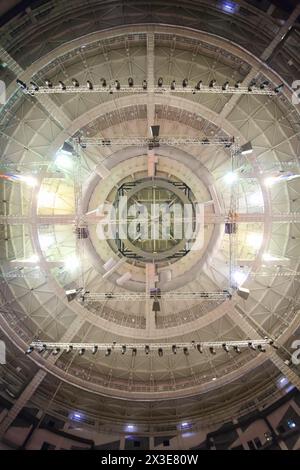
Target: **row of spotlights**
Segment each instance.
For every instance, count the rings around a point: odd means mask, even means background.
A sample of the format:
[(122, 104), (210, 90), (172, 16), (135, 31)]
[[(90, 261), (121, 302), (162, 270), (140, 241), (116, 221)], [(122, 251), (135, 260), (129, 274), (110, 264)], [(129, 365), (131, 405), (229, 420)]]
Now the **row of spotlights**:
[[(254, 80), (249, 83), (248, 88), (248, 92), (253, 92), (257, 88), (263, 90), (269, 87), (270, 83), (266, 80), (258, 84)], [(284, 84), (280, 84), (273, 89), (274, 93), (278, 93), (283, 92)], [(17, 78), (18, 85), (23, 89), (27, 90), (28, 88), (25, 82)], [(30, 80), (30, 85), (33, 91), (39, 91), (39, 86), (34, 82)], [(203, 81), (199, 80), (196, 84), (194, 88), (198, 91), (202, 89), (203, 85)], [(72, 84), (76, 89), (80, 86), (79, 81), (75, 78), (71, 78)], [(213, 78), (209, 83), (209, 88), (214, 89), (217, 85), (217, 81)], [(225, 91), (229, 89), (230, 85), (229, 81), (225, 81), (222, 85), (222, 90)], [(49, 78), (45, 79), (45, 83), (48, 88), (53, 88), (53, 83)], [(116, 90), (121, 90), (121, 85), (119, 80), (114, 81), (114, 86)], [(164, 81), (162, 77), (158, 77), (157, 86), (161, 88), (163, 85)], [(86, 80), (86, 85), (89, 90), (93, 90), (93, 84), (90, 80)], [(128, 77), (128, 87), (134, 87), (134, 81), (132, 77)], [(61, 89), (66, 91), (66, 86), (63, 81), (59, 80), (58, 84)], [(170, 86), (170, 90), (175, 90), (176, 86), (176, 81), (172, 79)], [(101, 78), (100, 81), (102, 87), (107, 87), (107, 81), (105, 78)], [(186, 88), (188, 85), (188, 79), (184, 78), (182, 81), (182, 88)], [(240, 80), (235, 82), (234, 87), (238, 90), (242, 84)], [(147, 80), (144, 79), (142, 82), (142, 88), (146, 90), (147, 88)]]

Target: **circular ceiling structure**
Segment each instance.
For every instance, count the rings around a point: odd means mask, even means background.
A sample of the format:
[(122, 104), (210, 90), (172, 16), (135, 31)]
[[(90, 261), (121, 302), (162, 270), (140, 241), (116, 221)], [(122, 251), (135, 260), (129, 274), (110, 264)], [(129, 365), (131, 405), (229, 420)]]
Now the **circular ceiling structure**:
[[(72, 2), (73, 25), (65, 23), (56, 2), (41, 2), (32, 10), (39, 20), (34, 29), (20, 15), (3, 25), (1, 57), (7, 98), (0, 111), (1, 131), (1, 188), (1, 328), (7, 347), (6, 375), (16, 396), (33, 377), (41, 377), (29, 403), (65, 418), (74, 410), (79, 410), (92, 422), (122, 426), (131, 419), (146, 431), (147, 426), (176, 425), (182, 420), (191, 420), (195, 426), (226, 421), (228, 417), (240, 416), (281, 396), (275, 381), (284, 373), (292, 339), (299, 328), (299, 248), (300, 199), (299, 166), (299, 107), (292, 102), (293, 65), (283, 72), (280, 53), (269, 47), (282, 25), (246, 2), (238, 2), (240, 10), (231, 14), (219, 5), (225, 2), (173, 2), (173, 9), (164, 2), (129, 2), (122, 15), (118, 2), (92, 2), (95, 20), (82, 2)], [(249, 347), (239, 350), (219, 348), (212, 353), (208, 348), (172, 351), (172, 345), (257, 340), (271, 337), (280, 349), (267, 348), (266, 353)], [(80, 354), (75, 350), (46, 351), (24, 354), (31, 342), (39, 340), (46, 343), (111, 344), (110, 351)], [(194, 250), (191, 236), (185, 235), (187, 206), (195, 229), (196, 207), (202, 207), (201, 246)], [(248, 88), (255, 81), (257, 89), (266, 81), (272, 90), (284, 83), (283, 93), (225, 93), (227, 83)], [(50, 82), (46, 93), (26, 93), (16, 85), (16, 79), (39, 88)], [(182, 85), (184, 79), (195, 91), (199, 80), (213, 90), (207, 93), (187, 92)], [(60, 81), (75, 92), (50, 92)], [(102, 77), (106, 82), (107, 92), (94, 92)], [(153, 140), (150, 126), (159, 126), (159, 138)], [(133, 355), (134, 345), (149, 345), (150, 353), (138, 349)], [(77, 84), (88, 84), (88, 91), (76, 93)], [(225, 87), (221, 93), (214, 92), (214, 80)], [(133, 79), (133, 91), (122, 91), (122, 86), (131, 87), (127, 78)], [(251, 141), (252, 152), (240, 151)], [(157, 344), (171, 346), (158, 353)], [(99, 141), (100, 145), (80, 145), (84, 142)], [(163, 79), (162, 90), (151, 91)], [(125, 352), (118, 349), (115, 345), (128, 345)], [(247, 289), (246, 298), (236, 287)], [(102, 235), (113, 227), (114, 234)], [(290, 53), (289, 43), (281, 45)], [(224, 293), (216, 297), (204, 293)], [(67, 1), (65, 16), (71, 8)], [(134, 87), (148, 87), (136, 92)]]

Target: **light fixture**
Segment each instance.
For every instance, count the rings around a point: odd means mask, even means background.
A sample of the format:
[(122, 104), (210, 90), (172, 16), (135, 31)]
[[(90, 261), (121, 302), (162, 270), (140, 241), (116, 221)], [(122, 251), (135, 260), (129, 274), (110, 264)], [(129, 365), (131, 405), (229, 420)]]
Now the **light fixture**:
[(53, 85), (50, 79), (45, 79), (45, 83), (47, 87), (48, 85), (48, 88), (52, 88)]
[(87, 80), (86, 84), (88, 89), (91, 90), (93, 89), (93, 85), (91, 81), (89, 80)]
[(150, 351), (150, 349), (149, 345), (145, 345), (145, 351), (146, 355), (148, 355)]
[(238, 286), (238, 287), (244, 283), (247, 278), (247, 274), (245, 272), (238, 270), (237, 270), (233, 272), (233, 279), (236, 283)]
[(270, 344), (273, 348), (277, 350), (278, 348), (279, 350), (279, 346), (275, 344), (274, 340), (270, 339), (269, 342), (269, 346)]
[(120, 90), (120, 84), (119, 80), (115, 80), (115, 86), (116, 90)]
[(70, 302), (76, 298), (78, 291), (77, 293), (77, 289), (69, 289), (65, 291), (66, 297), (67, 297), (67, 301)]
[(20, 87), (22, 89), (26, 90), (27, 88), (27, 87), (26, 83), (19, 79), (17, 79), (16, 82)]
[(216, 353), (216, 352), (214, 348), (215, 347), (210, 346), (212, 347), (209, 347), (209, 350), (212, 355), (215, 355)]
[(282, 92), (284, 88), (284, 84), (283, 83), (274, 88), (274, 92), (277, 94)]
[(245, 300), (247, 300), (250, 294), (250, 290), (245, 288), (239, 287), (238, 286), (237, 292), (238, 296), (244, 299)]
[(240, 147), (240, 154), (243, 155), (251, 154), (253, 151), (252, 145), (250, 141), (244, 144)]
[(126, 352), (126, 345), (122, 345), (121, 349), (121, 353), (123, 356)]
[(163, 85), (163, 79), (164, 78), (160, 77), (158, 79), (158, 87), (162, 87)]
[(132, 356), (136, 356), (137, 354), (137, 348), (133, 348), (132, 351)]
[(172, 352), (173, 354), (177, 354), (177, 346), (176, 345), (172, 345)]
[(228, 90), (229, 86), (229, 81), (227, 81), (222, 85), (222, 89), (223, 91)]
[(258, 346), (257, 344), (257, 349), (261, 352), (266, 352), (266, 350), (263, 345), (259, 344)]
[(229, 172), (225, 174), (224, 179), (225, 183), (228, 184), (233, 184), (236, 180), (237, 182), (238, 176), (235, 172), (234, 172)]
[(268, 187), (270, 187), (274, 185), (278, 180), (276, 176), (271, 176), (264, 179), (264, 185)]
[(145, 91), (147, 88), (147, 81), (144, 79), (142, 83), (142, 87)]
[(256, 82), (254, 81), (252, 81), (248, 86), (248, 91), (251, 92), (252, 92), (255, 86), (256, 86)]
[(39, 86), (32, 81), (30, 81), (30, 85), (31, 85), (34, 91), (38, 91), (39, 90)]
[(163, 349), (162, 348), (158, 348), (158, 356), (161, 357), (163, 356)]
[(79, 87), (79, 83), (77, 79), (73, 78), (71, 79), (73, 80), (71, 80), (74, 87)]
[(72, 345), (68, 345), (66, 349), (66, 353), (68, 354), (72, 352), (73, 350), (73, 346)]
[(188, 80), (186, 77), (184, 80), (183, 78), (182, 87), (184, 88), (188, 86)]
[(171, 90), (175, 90), (176, 85), (176, 81), (174, 80), (172, 81), (170, 86)]
[(269, 81), (266, 80), (264, 81), (260, 84), (260, 89), (262, 89), (262, 90), (266, 88), (268, 85), (269, 87)]
[(157, 312), (161, 311), (160, 310), (160, 302), (156, 299), (155, 299), (152, 306), (152, 311)]
[(188, 356), (189, 355), (189, 351), (187, 347), (184, 347), (183, 349), (184, 355)]
[(28, 355), (30, 354), (34, 351), (34, 347), (33, 346), (29, 346), (26, 351), (25, 354)]
[(259, 191), (252, 193), (247, 198), (247, 202), (251, 205), (258, 206), (256, 205), (262, 206), (264, 201), (263, 202), (263, 197), (261, 192)]
[(107, 357), (111, 355), (111, 348), (107, 348), (106, 352), (105, 353), (106, 358)]
[(228, 353), (229, 353), (229, 348), (226, 343), (223, 343), (222, 346), (225, 352)]
[(31, 187), (36, 187), (38, 185), (38, 181), (35, 177), (28, 175), (19, 175), (19, 180), (24, 183)]
[(52, 354), (55, 356), (59, 354), (60, 350), (60, 348), (56, 347), (55, 349), (54, 347)]
[(195, 87), (196, 90), (201, 90), (202, 86), (202, 80), (201, 80), (199, 81), (198, 81)]
[(63, 83), (60, 79), (59, 81), (59, 85), (62, 90), (66, 90), (66, 85), (64, 83), (64, 81)]
[(134, 81), (132, 77), (129, 77), (128, 79), (128, 83), (129, 87), (133, 87), (134, 83)]
[(241, 80), (237, 80), (235, 84), (235, 87), (236, 89), (240, 88), (241, 84)]
[(69, 271), (74, 271), (79, 268), (80, 264), (80, 262), (79, 258), (75, 255), (71, 255), (64, 260), (64, 268)]
[(241, 353), (241, 351), (239, 347), (240, 346), (234, 345), (233, 348), (236, 353), (239, 354)]
[(198, 352), (202, 354), (203, 352), (203, 347), (199, 342), (196, 347), (197, 347)]
[(96, 354), (98, 350), (98, 346), (96, 345), (94, 345), (92, 349), (92, 354), (95, 355)]
[(100, 81), (101, 85), (104, 87), (108, 86), (107, 85), (106, 79), (105, 78), (101, 78)]
[(251, 342), (249, 342), (248, 345), (249, 348), (255, 351), (256, 351), (256, 346)]
[(248, 233), (246, 237), (246, 244), (254, 249), (259, 249), (263, 241), (263, 235), (260, 233), (256, 233), (252, 232), (254, 233)]
[(59, 150), (57, 154), (54, 162), (56, 166), (62, 170), (70, 170), (73, 166), (74, 161), (70, 152), (67, 152), (62, 149), (60, 150)]
[(80, 348), (78, 352), (79, 356), (83, 356), (85, 352), (85, 348), (81, 348), (81, 350)]
[(216, 80), (214, 79), (212, 79), (209, 84), (209, 88), (214, 88), (215, 84), (216, 84)]
[(41, 353), (45, 352), (47, 349), (47, 345), (45, 344), (41, 344), (43, 345), (39, 348), (38, 352)]

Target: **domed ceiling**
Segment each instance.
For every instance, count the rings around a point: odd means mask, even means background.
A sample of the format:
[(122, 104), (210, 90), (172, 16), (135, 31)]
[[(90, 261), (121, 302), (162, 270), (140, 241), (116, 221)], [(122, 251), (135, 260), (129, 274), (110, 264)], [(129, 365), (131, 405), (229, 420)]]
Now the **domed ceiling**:
[[(296, 38), (292, 34), (284, 47), (293, 63), (282, 74), (280, 53), (269, 47), (282, 26), (276, 19), (244, 2), (228, 2), (239, 6), (235, 12), (222, 7), (227, 2), (173, 2), (174, 9), (166, 2), (91, 2), (88, 7), (81, 2), (66, 2), (63, 8), (55, 2), (43, 2), (4, 25), (1, 38), (2, 72), (7, 85), (7, 102), (1, 109), (1, 173), (25, 176), (24, 181), (1, 181), (1, 214), (2, 292), (1, 327), (7, 346), (7, 362), (2, 377), (16, 396), (39, 373), (35, 392), (29, 402), (62, 417), (79, 409), (88, 424), (109, 422), (123, 425), (132, 420), (140, 426), (179, 423), (182, 419), (205, 422), (220, 422), (245, 413), (280, 396), (276, 381), (288, 369), (284, 362), (291, 352), (290, 345), (299, 325), (299, 252), (300, 192), (299, 179), (279, 176), (299, 174), (299, 107), (293, 105), (291, 85), (294, 69), (299, 71), (299, 59), (288, 44)], [(115, 203), (124, 191), (134, 203), (151, 205), (155, 199), (167, 204), (199, 203), (204, 209), (203, 244), (197, 251), (187, 249), (187, 243), (171, 235), (158, 243), (132, 236), (124, 241), (99, 238), (99, 207)], [(99, 86), (101, 78), (127, 86), (129, 76), (138, 87), (146, 80), (148, 89), (145, 93), (107, 92), (25, 94), (16, 86), (16, 78), (43, 86), (47, 80), (72, 86), (72, 79)], [(248, 85), (255, 79), (259, 85), (267, 80), (272, 88), (285, 83), (282, 94), (157, 92), (149, 91), (161, 79), (168, 90), (173, 79), (179, 88), (185, 78), (193, 88), (199, 81)], [(278, 352), (269, 347), (265, 353), (245, 347), (240, 354), (219, 348), (215, 354), (190, 348), (187, 354), (170, 350), (173, 344), (254, 340), (265, 336), (277, 342)], [(23, 355), (32, 341), (60, 343), (97, 343), (131, 345), (124, 354), (112, 347), (110, 354), (61, 350), (56, 356), (48, 352)], [(235, 159), (234, 204), (233, 208), (232, 146), (188, 143), (187, 139), (226, 141), (234, 138), (239, 147), (251, 141), (253, 152)], [(236, 295), (205, 299), (180, 294), (229, 291), (230, 269), (235, 281), (251, 291), (247, 299)], [(170, 140), (149, 150), (147, 144), (135, 145), (131, 138), (147, 139), (151, 125), (160, 126), (159, 136)], [(175, 294), (176, 301), (158, 296), (159, 311), (153, 312), (153, 300), (142, 296), (152, 288)], [(78, 297), (69, 302), (65, 291), (84, 288), (84, 292), (103, 294), (88, 302)], [(225, 223), (234, 208), (237, 234), (226, 234)], [(85, 218), (88, 237), (78, 240), (75, 229), (81, 217)], [(109, 141), (109, 145), (76, 145), (77, 138)], [(61, 150), (65, 142), (74, 144), (73, 156), (65, 157)], [(151, 345), (149, 355), (140, 349), (135, 356), (131, 351), (135, 344)], [(171, 345), (158, 355), (157, 345)]]

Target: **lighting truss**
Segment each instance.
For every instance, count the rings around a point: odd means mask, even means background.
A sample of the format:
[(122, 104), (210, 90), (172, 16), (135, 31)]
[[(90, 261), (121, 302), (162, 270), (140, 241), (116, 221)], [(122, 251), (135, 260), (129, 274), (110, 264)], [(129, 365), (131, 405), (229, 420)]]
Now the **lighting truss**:
[(205, 292), (159, 292), (159, 294), (146, 294), (146, 292), (136, 293), (128, 293), (124, 292), (118, 293), (113, 292), (99, 293), (86, 292), (80, 295), (80, 300), (83, 302), (93, 302), (109, 300), (117, 301), (121, 302), (126, 301), (144, 301), (150, 299), (156, 299), (169, 301), (192, 300), (221, 300), (230, 299), (232, 295), (230, 291), (224, 290), (225, 291)]
[(87, 86), (73, 86), (67, 85), (63, 88), (57, 85), (51, 87), (45, 86), (40, 86), (35, 89), (28, 88), (24, 83), (25, 87), (21, 87), (23, 92), (32, 96), (44, 94), (70, 94), (93, 93), (120, 94), (124, 93), (135, 94), (145, 94), (149, 93), (166, 94), (207, 94), (252, 95), (261, 95), (274, 96), (279, 93), (269, 88), (251, 87), (251, 91), (247, 86), (241, 86), (237, 87), (233, 86), (229, 86), (225, 88), (216, 85), (212, 87), (205, 85), (203, 85), (199, 88), (191, 86), (181, 87), (183, 86), (177, 86), (173, 89), (165, 86), (156, 86), (152, 88), (144, 88), (141, 86), (125, 86), (121, 85), (119, 89), (114, 86), (93, 85), (92, 89)]
[(235, 141), (233, 137), (226, 138), (228, 137), (214, 138), (210, 139), (204, 138), (180, 137), (162, 137), (156, 138), (138, 137), (119, 138), (92, 138), (84, 137), (76, 138), (75, 142), (83, 148), (90, 146), (100, 146), (105, 147), (114, 145), (115, 146), (133, 145), (142, 147), (152, 145), (170, 145), (174, 146), (179, 145), (202, 145), (204, 146), (209, 145), (231, 147)]

